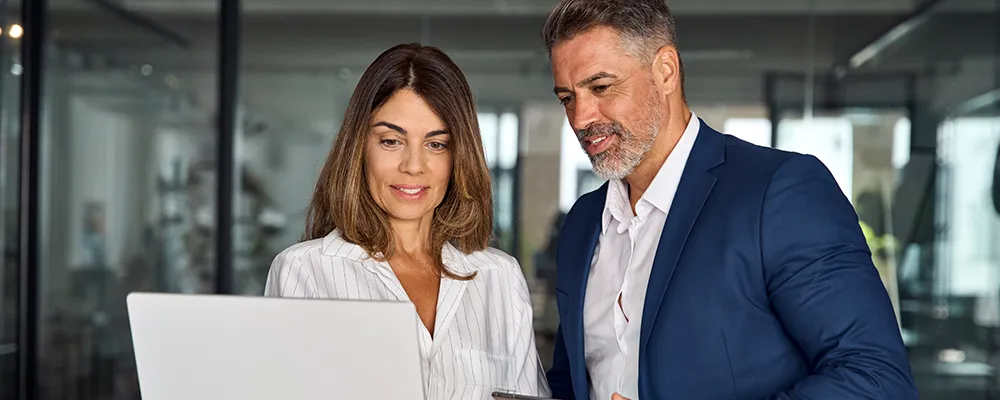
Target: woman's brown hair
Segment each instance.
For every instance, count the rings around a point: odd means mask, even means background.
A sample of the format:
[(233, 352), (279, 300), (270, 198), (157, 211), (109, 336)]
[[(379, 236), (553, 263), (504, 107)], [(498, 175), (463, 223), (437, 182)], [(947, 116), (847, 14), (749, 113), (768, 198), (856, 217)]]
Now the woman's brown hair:
[(339, 131), (320, 174), (308, 211), (304, 240), (322, 238), (337, 229), (344, 240), (360, 245), (374, 259), (384, 261), (392, 256), (396, 243), (387, 213), (379, 207), (371, 196), (365, 177), (365, 145), (372, 128), (372, 117), (397, 90), (408, 89), (419, 95), (444, 122), (450, 134), (449, 144), (453, 161), (450, 183), (442, 202), (434, 211), (428, 249), (440, 274), (455, 279), (470, 279), (476, 275), (460, 276), (448, 270), (442, 260), (442, 247), (449, 242), (466, 254), (485, 249), (492, 235), (493, 211), (490, 174), (484, 156), (475, 104), (469, 85), (459, 67), (439, 48), (412, 43), (394, 46), (379, 55), (362, 76), (351, 98)]

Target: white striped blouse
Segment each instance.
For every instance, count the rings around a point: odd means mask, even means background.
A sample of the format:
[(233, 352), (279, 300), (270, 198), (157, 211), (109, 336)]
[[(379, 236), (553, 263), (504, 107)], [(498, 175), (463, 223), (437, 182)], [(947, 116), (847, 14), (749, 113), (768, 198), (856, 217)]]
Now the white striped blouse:
[[(466, 254), (446, 243), (442, 256), (445, 266), (462, 276), (478, 270), (478, 275), (470, 281), (441, 278), (433, 339), (425, 329), (419, 337), (426, 399), (489, 400), (492, 392), (499, 391), (538, 396), (548, 396), (550, 391), (536, 350), (529, 293), (523, 274), (516, 260), (501, 251), (493, 249)], [(406, 293), (387, 262), (372, 260), (361, 247), (346, 241), (335, 231), (324, 238), (298, 243), (284, 250), (273, 261), (265, 287), (265, 296), (342, 299), (409, 301)]]

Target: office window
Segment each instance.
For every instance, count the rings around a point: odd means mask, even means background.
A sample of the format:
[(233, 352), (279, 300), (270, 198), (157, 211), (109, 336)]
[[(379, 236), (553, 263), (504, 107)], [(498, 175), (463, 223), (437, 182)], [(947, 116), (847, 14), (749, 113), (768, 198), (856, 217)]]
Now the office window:
[(768, 147), (772, 147), (772, 135), (771, 122), (765, 118), (728, 118), (724, 124), (724, 132), (751, 143), (761, 146)]
[(592, 173), (592, 165), (588, 155), (581, 147), (580, 143), (568, 120), (564, 119), (560, 135), (560, 144), (559, 209), (563, 212), (568, 212), (574, 203), (582, 195), (598, 188), (605, 182)]
[(784, 119), (778, 124), (778, 133), (777, 148), (790, 151), (813, 155), (823, 162), (833, 175), (847, 197), (852, 199), (853, 165), (854, 158), (853, 129), (850, 120), (840, 117), (818, 117), (809, 119), (796, 119), (792, 118)]
[(484, 148), (493, 183), (494, 221), (494, 232), (496, 239), (494, 246), (512, 255), (515, 251), (515, 203), (516, 167), (518, 156), (519, 130), (519, 118), (517, 114), (510, 112), (480, 112), (478, 116)]
[[(947, 294), (951, 296), (995, 296), (1000, 289), (1000, 258), (996, 249), (1000, 243), (1000, 216), (994, 211), (992, 197), (993, 175), (989, 173), (995, 167), (997, 150), (1000, 146), (1000, 118), (984, 118), (967, 117), (948, 120), (940, 126), (938, 158), (944, 172), (939, 184), (948, 189), (941, 192), (942, 214), (940, 244), (945, 250), (941, 265), (947, 274), (946, 282), (950, 282)], [(1000, 325), (1000, 315), (991, 316), (993, 325)]]
[(128, 2), (120, 4), (124, 14), (112, 12), (95, 2), (76, 0), (49, 3), (50, 29), (45, 40), (47, 59), (42, 78), (44, 82), (41, 172), (41, 223), (38, 387), (40, 399), (114, 399), (139, 398), (124, 296), (133, 291), (201, 293), (214, 291), (215, 260), (216, 138), (215, 109), (216, 19), (214, 10), (195, 23), (160, 14), (152, 21), (172, 29), (183, 27), (183, 35), (173, 36), (135, 24), (129, 16), (143, 18)]

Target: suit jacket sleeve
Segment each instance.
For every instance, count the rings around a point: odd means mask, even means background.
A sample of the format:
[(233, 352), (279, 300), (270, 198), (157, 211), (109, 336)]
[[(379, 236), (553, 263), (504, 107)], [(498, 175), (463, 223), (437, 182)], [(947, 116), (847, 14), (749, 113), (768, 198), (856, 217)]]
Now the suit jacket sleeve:
[(563, 400), (573, 400), (574, 397), (568, 356), (560, 323), (555, 336), (553, 360), (552, 365), (547, 374), (548, 383), (552, 393), (552, 398)]
[(857, 214), (826, 167), (816, 157), (795, 155), (777, 168), (768, 186), (761, 214), (761, 248), (767, 288), (771, 304), (786, 330), (803, 351), (814, 371), (785, 392), (773, 395), (770, 400), (881, 399), (918, 399), (906, 352), (889, 298), (873, 263), (870, 251), (860, 229)]

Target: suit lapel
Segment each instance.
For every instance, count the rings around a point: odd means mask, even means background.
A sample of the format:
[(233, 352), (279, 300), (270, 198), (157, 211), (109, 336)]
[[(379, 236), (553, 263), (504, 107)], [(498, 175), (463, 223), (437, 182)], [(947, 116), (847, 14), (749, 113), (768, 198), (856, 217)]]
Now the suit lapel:
[[(640, 334), (640, 354), (643, 354), (661, 305), (686, 242), (687, 238), (715, 184), (717, 178), (708, 171), (723, 162), (725, 153), (725, 138), (700, 121), (701, 127), (698, 136), (686, 165), (673, 202), (671, 206), (661, 234), (650, 275), (642, 316)], [(640, 359), (640, 371), (645, 370)]]

